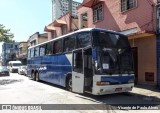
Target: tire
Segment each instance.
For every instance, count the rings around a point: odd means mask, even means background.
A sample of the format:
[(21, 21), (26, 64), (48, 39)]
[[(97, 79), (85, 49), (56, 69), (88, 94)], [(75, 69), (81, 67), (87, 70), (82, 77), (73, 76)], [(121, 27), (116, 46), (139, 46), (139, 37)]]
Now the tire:
[(68, 91), (72, 91), (72, 76), (70, 74), (68, 78), (67, 76), (66, 87), (66, 88)]
[(36, 78), (35, 73), (33, 71), (32, 73), (32, 78), (35, 82)]
[(36, 74), (36, 80), (37, 82), (40, 81), (39, 77), (39, 73), (37, 71)]

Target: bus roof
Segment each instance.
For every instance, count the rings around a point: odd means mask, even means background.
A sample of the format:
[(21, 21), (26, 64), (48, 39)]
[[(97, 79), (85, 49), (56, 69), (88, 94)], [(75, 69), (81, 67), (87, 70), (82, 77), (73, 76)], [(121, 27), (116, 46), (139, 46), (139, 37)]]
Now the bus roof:
[(117, 33), (115, 34), (123, 35), (123, 34), (110, 30), (99, 28), (85, 28), (83, 29), (82, 29), (69, 33), (58, 37), (48, 41), (35, 45), (28, 48), (29, 49), (37, 46), (42, 45), (55, 40), (60, 39), (62, 38), (73, 34), (76, 33), (87, 31), (97, 30), (104, 31), (112, 33)]

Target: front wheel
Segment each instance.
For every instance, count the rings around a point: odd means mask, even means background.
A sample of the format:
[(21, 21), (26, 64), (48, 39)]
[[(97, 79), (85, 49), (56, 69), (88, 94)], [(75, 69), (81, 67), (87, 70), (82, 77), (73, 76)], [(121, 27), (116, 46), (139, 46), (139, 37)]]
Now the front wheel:
[(66, 89), (70, 91), (72, 91), (72, 76), (69, 76), (67, 79)]

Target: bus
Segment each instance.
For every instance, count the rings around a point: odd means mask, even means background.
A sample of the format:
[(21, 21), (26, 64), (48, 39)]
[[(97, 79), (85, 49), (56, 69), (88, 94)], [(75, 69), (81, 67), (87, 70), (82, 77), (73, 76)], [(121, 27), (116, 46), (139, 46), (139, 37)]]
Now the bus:
[(58, 85), (65, 87), (70, 91), (78, 93), (82, 93), (86, 92), (90, 93), (94, 95), (100, 95), (125, 92), (131, 91), (134, 85), (134, 79), (133, 58), (131, 48), (127, 36), (114, 31), (98, 28), (85, 28), (53, 39), (34, 46), (28, 47), (27, 71), (27, 76), (32, 78), (33, 80), (38, 81), (40, 80)]

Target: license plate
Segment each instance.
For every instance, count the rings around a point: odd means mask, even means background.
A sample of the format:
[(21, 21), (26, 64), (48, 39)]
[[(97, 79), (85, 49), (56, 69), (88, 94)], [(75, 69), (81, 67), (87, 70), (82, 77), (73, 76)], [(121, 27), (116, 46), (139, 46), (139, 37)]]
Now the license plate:
[(116, 88), (115, 91), (122, 91), (122, 88)]

